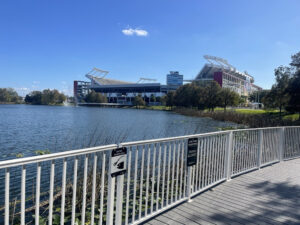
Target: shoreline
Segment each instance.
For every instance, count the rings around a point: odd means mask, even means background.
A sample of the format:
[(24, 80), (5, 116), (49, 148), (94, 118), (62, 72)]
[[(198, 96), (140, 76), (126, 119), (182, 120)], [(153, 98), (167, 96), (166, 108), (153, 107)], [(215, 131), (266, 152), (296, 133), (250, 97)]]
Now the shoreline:
[(231, 122), (242, 125), (247, 126), (250, 128), (264, 127), (281, 126), (285, 126), (300, 125), (300, 120), (288, 119), (291, 115), (296, 117), (298, 115), (292, 114), (283, 114), (282, 118), (279, 117), (279, 112), (257, 111), (249, 109), (248, 112), (239, 112), (235, 110), (217, 110), (213, 112), (196, 110), (187, 108), (175, 108), (173, 111), (180, 114), (188, 116), (203, 117), (208, 117), (218, 121), (227, 122)]
[[(116, 106), (112, 106), (115, 108), (140, 109), (149, 110), (168, 111), (187, 116), (209, 118), (219, 121), (226, 122), (232, 122), (238, 124), (242, 126), (246, 126), (251, 128), (262, 127), (275, 126), (279, 126), (300, 125), (300, 120), (298, 119), (297, 114), (289, 114), (285, 112), (282, 113), (282, 119), (280, 119), (279, 112), (278, 110), (265, 110), (261, 109), (239, 108), (232, 109), (228, 108), (225, 112), (223, 108), (216, 108), (213, 112), (205, 110), (200, 110), (192, 108), (184, 108), (165, 106), (135, 106), (121, 105)], [(84, 105), (87, 107), (113, 107), (108, 105), (103, 106), (99, 105)]]
[[(300, 125), (299, 114), (289, 114), (285, 112), (282, 113), (282, 118), (280, 119), (278, 110), (271, 110), (271, 111), (259, 109), (227, 109), (225, 112), (224, 109), (218, 108), (212, 112), (206, 110), (202, 111), (197, 109), (191, 108), (184, 108), (165, 106), (161, 105), (157, 106), (139, 106), (119, 105), (115, 106), (105, 105), (82, 105), (79, 107), (92, 107), (109, 108), (132, 109), (154, 110), (159, 111), (166, 111), (175, 113), (187, 116), (207, 118), (213, 119), (217, 121), (226, 122), (232, 122), (238, 124), (242, 126), (246, 126), (252, 128), (260, 127), (277, 126), (283, 126)], [(0, 105), (35, 105), (37, 104), (14, 103), (8, 103), (0, 102)], [(39, 105), (42, 106), (67, 106), (62, 104), (58, 104), (54, 105), (48, 104), (50, 105)], [(68, 106), (78, 106), (71, 102)]]

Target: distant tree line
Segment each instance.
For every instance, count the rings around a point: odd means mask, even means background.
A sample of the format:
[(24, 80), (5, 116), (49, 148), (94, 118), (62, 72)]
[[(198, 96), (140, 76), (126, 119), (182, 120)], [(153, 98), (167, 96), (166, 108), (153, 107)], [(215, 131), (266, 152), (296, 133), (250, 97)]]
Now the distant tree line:
[(281, 66), (275, 69), (275, 83), (270, 90), (266, 90), (255, 93), (251, 96), (252, 100), (257, 95), (259, 95), (262, 103), (268, 108), (275, 109), (279, 109), (280, 113), (280, 118), (282, 115), (282, 111), (285, 110), (291, 113), (298, 113), (300, 116), (300, 51), (298, 53), (292, 56), (290, 66)]
[(239, 95), (235, 92), (227, 88), (221, 88), (219, 84), (213, 80), (209, 82), (194, 82), (190, 84), (186, 84), (182, 86), (175, 91), (171, 91), (167, 93), (167, 95), (163, 97), (166, 105), (171, 107), (175, 106), (184, 107), (189, 107), (196, 108), (200, 110), (208, 109), (209, 111), (213, 111), (217, 107), (223, 107), (225, 111), (228, 106), (237, 106), (242, 101)]
[(20, 97), (14, 89), (10, 88), (0, 88), (0, 103), (21, 103), (22, 101), (22, 97)]
[(25, 103), (27, 104), (40, 105), (59, 105), (66, 101), (67, 97), (62, 93), (55, 89), (54, 90), (46, 89), (42, 91), (33, 91), (26, 95), (25, 99)]

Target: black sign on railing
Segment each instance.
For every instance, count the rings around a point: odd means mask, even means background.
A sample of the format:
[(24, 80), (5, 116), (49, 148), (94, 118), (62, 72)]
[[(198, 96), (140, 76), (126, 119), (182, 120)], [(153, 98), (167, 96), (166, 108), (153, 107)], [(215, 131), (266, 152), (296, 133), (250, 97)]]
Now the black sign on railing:
[(191, 166), (196, 165), (197, 161), (197, 157), (198, 151), (197, 152), (198, 146), (198, 138), (190, 138), (189, 140), (188, 138), (188, 142), (187, 159), (187, 166)]
[(120, 175), (125, 174), (126, 170), (127, 156), (127, 149), (126, 147), (123, 147), (119, 148), (112, 150), (111, 157), (111, 176), (114, 177)]

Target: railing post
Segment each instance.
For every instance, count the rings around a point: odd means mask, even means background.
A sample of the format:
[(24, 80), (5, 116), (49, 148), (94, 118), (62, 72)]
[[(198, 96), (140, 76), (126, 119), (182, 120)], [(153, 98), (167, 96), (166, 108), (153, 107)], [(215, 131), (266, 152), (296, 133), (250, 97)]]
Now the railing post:
[(113, 225), (113, 221), (114, 205), (115, 186), (115, 177), (112, 177), (111, 174), (111, 159), (112, 157), (110, 153), (109, 158), (109, 165), (108, 182), (108, 190), (107, 207), (107, 211), (106, 224), (109, 225)]
[[(108, 188), (107, 211), (107, 220), (106, 224), (109, 225), (121, 225), (122, 223), (123, 198), (124, 179), (124, 175), (126, 171), (127, 165), (126, 159), (127, 155), (127, 149), (119, 144), (118, 147), (111, 152), (109, 160), (109, 165), (108, 184)], [(117, 186), (116, 207), (115, 220), (114, 217), (114, 211), (115, 189), (115, 181), (117, 178)]]
[(263, 145), (263, 130), (261, 129), (260, 128), (259, 133), (258, 146), (257, 161), (257, 166), (259, 170), (261, 166), (261, 164), (262, 151)]
[(123, 194), (124, 178), (124, 174), (122, 175), (117, 176), (117, 192), (116, 209), (116, 219), (115, 223), (116, 225), (120, 225), (122, 224), (122, 220), (123, 200)]
[(10, 172), (9, 168), (6, 168), (5, 177), (5, 225), (9, 225), (9, 201), (10, 179)]
[(283, 161), (284, 157), (284, 142), (285, 142), (284, 138), (284, 134), (285, 128), (283, 127), (281, 128), (280, 129), (280, 133), (279, 148), (279, 160), (280, 162)]
[(233, 133), (234, 132), (230, 131), (227, 138), (227, 142), (226, 155), (226, 160), (225, 173), (225, 177), (227, 181), (231, 180), (232, 166), (232, 147), (233, 137)]
[(192, 184), (191, 186), (192, 174), (192, 166), (188, 166), (188, 175), (187, 180), (188, 178), (187, 183), (187, 192), (188, 202), (189, 202), (193, 201), (191, 199), (191, 192)]

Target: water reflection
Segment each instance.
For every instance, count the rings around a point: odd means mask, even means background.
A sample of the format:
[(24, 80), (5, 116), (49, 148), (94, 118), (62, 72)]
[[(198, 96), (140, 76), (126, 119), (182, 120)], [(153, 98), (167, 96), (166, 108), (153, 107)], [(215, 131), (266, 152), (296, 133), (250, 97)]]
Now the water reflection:
[(16, 158), (17, 154), (20, 156), (29, 156), (36, 155), (36, 150), (48, 150), (51, 152), (56, 152), (93, 146), (145, 139), (149, 139), (215, 131), (220, 127), (229, 126), (233, 126), (235, 124), (216, 121), (208, 118), (203, 118), (189, 117), (165, 111), (142, 110), (130, 109), (108, 108), (76, 107), (46, 106), (14, 105), (0, 105), (0, 160)]

